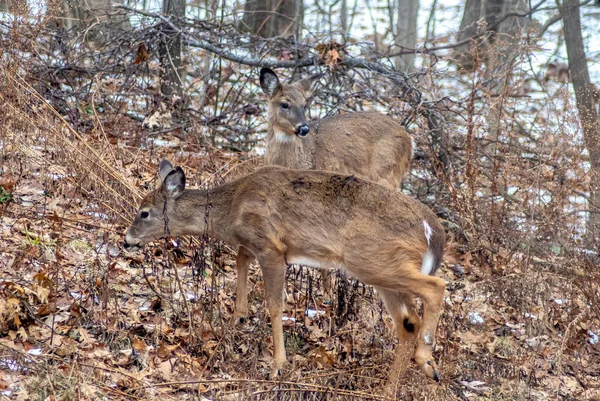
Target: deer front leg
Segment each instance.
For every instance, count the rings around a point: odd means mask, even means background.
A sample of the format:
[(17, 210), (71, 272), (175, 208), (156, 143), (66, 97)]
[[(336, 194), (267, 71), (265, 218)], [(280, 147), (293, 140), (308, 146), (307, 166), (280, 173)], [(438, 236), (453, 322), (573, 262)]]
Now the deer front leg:
[(254, 259), (254, 255), (247, 249), (241, 246), (238, 250), (236, 261), (237, 277), (235, 310), (233, 317), (235, 323), (243, 323), (244, 319), (247, 315), (248, 309), (248, 291), (247, 286), (248, 270), (249, 266)]
[(275, 253), (262, 255), (259, 260), (263, 274), (267, 307), (270, 315), (273, 335), (273, 354), (274, 362), (270, 377), (272, 378), (278, 376), (280, 370), (286, 362), (286, 357), (284, 343), (282, 316), (283, 299), (282, 299), (285, 277), (285, 261), (283, 256)]

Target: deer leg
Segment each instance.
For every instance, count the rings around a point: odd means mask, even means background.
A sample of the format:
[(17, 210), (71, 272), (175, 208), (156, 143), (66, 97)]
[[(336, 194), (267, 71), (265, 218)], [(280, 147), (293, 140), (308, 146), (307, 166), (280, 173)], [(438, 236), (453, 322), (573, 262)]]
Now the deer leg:
[(284, 342), (282, 319), (283, 299), (283, 292), (285, 277), (285, 261), (283, 255), (274, 253), (262, 255), (259, 260), (263, 274), (267, 307), (270, 315), (273, 335), (273, 352), (274, 362), (270, 377), (276, 377), (286, 361)]
[(332, 284), (331, 273), (332, 272), (327, 269), (320, 269), (321, 280), (323, 291), (323, 300), (326, 302), (331, 302), (333, 298), (333, 291)]
[(399, 341), (396, 351), (395, 359), (390, 372), (389, 382), (390, 390), (395, 393), (400, 378), (406, 369), (414, 351), (416, 336), (418, 332), (420, 324), (420, 319), (414, 310), (413, 300), (411, 296), (391, 290), (380, 287), (375, 287), (392, 317)]
[(243, 247), (239, 247), (236, 262), (237, 275), (236, 296), (235, 310), (233, 317), (235, 323), (243, 323), (244, 319), (247, 315), (248, 309), (248, 292), (247, 285), (248, 269), (255, 256), (250, 251)]
[(437, 327), (443, 307), (443, 302), (445, 287), (445, 283), (442, 279), (417, 273), (419, 275), (406, 281), (406, 287), (415, 295), (420, 297), (423, 301), (424, 309), (422, 323), (419, 333), (415, 358), (416, 362), (427, 376), (439, 381), (439, 376), (435, 362), (432, 355), (432, 351)]

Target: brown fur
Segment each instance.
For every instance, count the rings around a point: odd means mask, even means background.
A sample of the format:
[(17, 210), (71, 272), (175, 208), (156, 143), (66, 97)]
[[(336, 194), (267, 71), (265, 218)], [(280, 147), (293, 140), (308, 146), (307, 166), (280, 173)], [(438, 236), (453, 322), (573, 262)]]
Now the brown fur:
[[(292, 84), (282, 84), (271, 69), (262, 69), (261, 74), (261, 85), (268, 98), (268, 128), (266, 144), (265, 164), (305, 170), (324, 170), (362, 177), (393, 189), (399, 188), (402, 180), (409, 170), (413, 150), (410, 136), (405, 129), (390, 117), (376, 112), (363, 112), (335, 115), (307, 123), (305, 115), (306, 99), (315, 76)], [(321, 270), (321, 276), (326, 299), (332, 295), (331, 277), (327, 270)], [(307, 124), (311, 131), (303, 139), (296, 135), (296, 128)], [(286, 109), (281, 108), (282, 103), (287, 103), (290, 107)]]
[[(304, 111), (306, 104), (307, 93), (310, 88), (311, 79), (307, 79), (291, 84), (281, 84), (272, 70), (264, 69), (261, 73), (261, 83), (268, 98), (268, 108), (269, 112), (265, 165), (277, 165), (294, 169), (311, 169), (332, 171), (362, 177), (394, 189), (399, 187), (403, 178), (409, 170), (412, 153), (412, 141), (406, 130), (389, 116), (375, 112), (362, 112), (335, 115), (307, 123)], [(296, 135), (296, 127), (308, 124), (310, 131), (306, 137), (301, 138)], [(281, 108), (282, 103), (287, 103), (290, 107), (286, 109)]]
[[(239, 317), (247, 312), (246, 282), (248, 265), (256, 256), (263, 271), (267, 304), (271, 316), (274, 335), (274, 356), (276, 369), (285, 362), (282, 325), (282, 294), (287, 261), (301, 260), (315, 267), (341, 267), (360, 280), (377, 288), (394, 319), (401, 342), (410, 344), (418, 333), (416, 360), (428, 376), (436, 376), (431, 350), (441, 310), (445, 284), (442, 279), (420, 273), (425, 252), (433, 252), (437, 265), (441, 259), (445, 237), (444, 231), (433, 212), (419, 202), (401, 193), (362, 179), (321, 171), (303, 171), (266, 167), (237, 180), (209, 190), (186, 190), (183, 170), (162, 162), (160, 175), (165, 180), (160, 188), (146, 197), (126, 237), (126, 247), (137, 247), (166, 235), (200, 235), (206, 232), (213, 238), (223, 240), (238, 249), (237, 269), (240, 275), (237, 289), (236, 310)], [(425, 312), (421, 323), (412, 308), (412, 296), (422, 297)], [(404, 328), (403, 319), (409, 316), (419, 332), (410, 332)], [(432, 230), (428, 246), (423, 226), (425, 220)], [(398, 349), (397, 364), (404, 366), (407, 361)], [(396, 380), (400, 372), (395, 370), (392, 378)]]

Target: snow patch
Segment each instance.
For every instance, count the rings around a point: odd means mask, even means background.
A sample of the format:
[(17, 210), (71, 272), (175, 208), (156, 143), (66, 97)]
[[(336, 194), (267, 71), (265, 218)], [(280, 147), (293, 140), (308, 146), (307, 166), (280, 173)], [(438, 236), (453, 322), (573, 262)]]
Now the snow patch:
[(589, 337), (588, 342), (593, 345), (598, 343), (599, 341), (599, 335), (590, 330), (588, 330), (588, 333)]
[(470, 312), (468, 315), (468, 319), (471, 324), (476, 325), (480, 325), (484, 323), (484, 318), (478, 313), (480, 312)]
[(306, 309), (305, 311), (305, 315), (310, 318), (314, 318), (319, 315), (324, 315), (326, 311), (322, 310)]
[(31, 355), (38, 356), (42, 354), (42, 349), (38, 348), (33, 348), (35, 349), (30, 349), (30, 350), (26, 352)]

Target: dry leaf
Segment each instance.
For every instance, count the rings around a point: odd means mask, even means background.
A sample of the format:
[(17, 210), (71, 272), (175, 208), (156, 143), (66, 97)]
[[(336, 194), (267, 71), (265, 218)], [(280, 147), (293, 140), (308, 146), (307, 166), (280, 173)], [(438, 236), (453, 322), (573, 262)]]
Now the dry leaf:
[(142, 353), (146, 351), (147, 347), (147, 346), (143, 339), (134, 338), (133, 340), (133, 344), (132, 346), (135, 351)]
[(174, 350), (178, 348), (180, 346), (178, 345), (170, 345), (164, 342), (162, 342), (159, 347), (157, 351), (157, 354), (160, 358), (164, 359), (170, 356)]
[(138, 47), (137, 51), (136, 52), (136, 56), (134, 61), (133, 64), (138, 64), (149, 61), (149, 53), (147, 48), (144, 43), (141, 43)]

